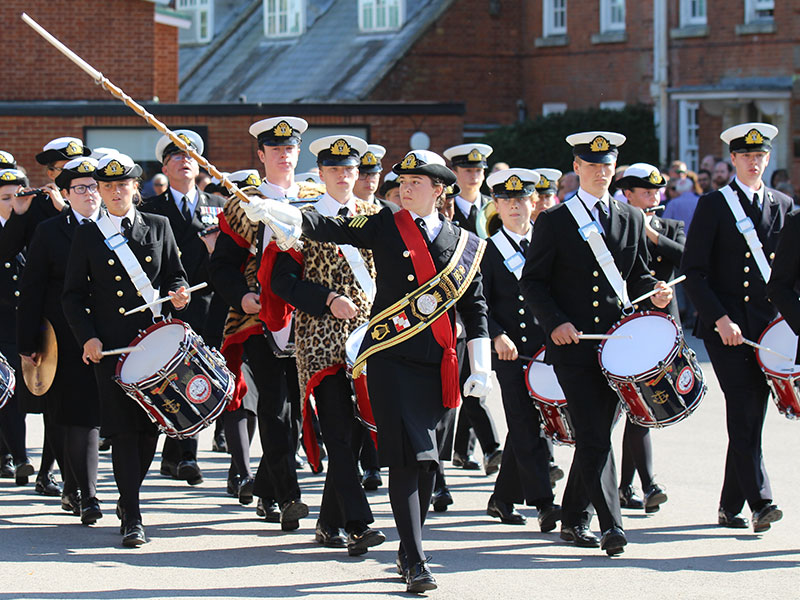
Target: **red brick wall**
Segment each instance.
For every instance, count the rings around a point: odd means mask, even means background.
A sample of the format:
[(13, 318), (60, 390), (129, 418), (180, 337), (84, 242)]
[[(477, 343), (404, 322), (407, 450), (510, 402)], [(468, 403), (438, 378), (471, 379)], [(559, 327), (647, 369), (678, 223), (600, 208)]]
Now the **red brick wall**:
[(423, 33), (420, 39), (386, 76), (369, 96), (368, 100), (466, 102), (467, 123), (488, 123), (507, 124), (515, 122), (517, 113), (516, 103), (522, 96), (519, 56), (525, 25), (520, 16), (524, 2), (520, 0), (500, 0), (501, 13), (497, 16), (489, 16), (487, 0), (455, 0), (447, 11)]
[(20, 18), (21, 12), (26, 12), (57, 38), (134, 98), (150, 100), (154, 94), (154, 4), (140, 0), (105, 0), (101, 2), (86, 0), (1, 0), (0, 5), (0, 20), (4, 25), (2, 35), (5, 68), (14, 72), (14, 77), (7, 77), (0, 89), (0, 101), (29, 100), (108, 100), (108, 94), (93, 83), (91, 79), (24, 23)]
[(154, 84), (153, 95), (158, 97), (160, 101), (172, 103), (178, 101), (178, 28), (156, 22), (154, 32), (154, 59), (153, 72)]

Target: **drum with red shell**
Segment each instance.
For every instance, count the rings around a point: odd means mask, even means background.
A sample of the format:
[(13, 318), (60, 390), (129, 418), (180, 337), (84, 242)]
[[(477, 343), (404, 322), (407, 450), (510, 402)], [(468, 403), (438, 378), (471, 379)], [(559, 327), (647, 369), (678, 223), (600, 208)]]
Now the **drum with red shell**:
[[(795, 359), (798, 343), (798, 338), (783, 317), (778, 317), (769, 324), (758, 340), (759, 344), (774, 351), (772, 352), (759, 348), (755, 351), (758, 362), (766, 376), (772, 390), (774, 399), (779, 411), (789, 419), (800, 419), (800, 391), (797, 386), (800, 379), (800, 365), (795, 364)], [(780, 354), (792, 359), (783, 358)]]

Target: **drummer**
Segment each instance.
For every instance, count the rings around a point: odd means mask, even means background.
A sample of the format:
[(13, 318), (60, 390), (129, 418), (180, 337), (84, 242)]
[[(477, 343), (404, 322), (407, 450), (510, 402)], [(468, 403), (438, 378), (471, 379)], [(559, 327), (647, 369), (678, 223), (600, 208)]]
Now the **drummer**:
[(37, 227), (27, 253), (26, 267), (20, 285), (20, 305), (18, 309), (18, 343), (22, 360), (37, 367), (43, 359), (40, 336), (41, 324), (45, 319), (52, 325), (55, 332), (57, 355), (55, 378), (46, 393), (47, 410), (65, 431), (65, 455), (64, 492), (65, 506), (80, 516), (83, 524), (92, 524), (102, 517), (97, 497), (98, 448), (100, 417), (99, 399), (92, 369), (81, 361), (82, 353), (65, 319), (61, 301), (67, 262), (72, 241), (80, 224), (85, 221), (96, 221), (101, 213), (101, 201), (93, 174), (98, 162), (90, 157), (79, 157), (64, 164), (55, 182), (69, 203), (69, 208), (56, 217), (44, 221)]
[[(635, 163), (627, 168), (616, 183), (630, 205), (643, 211), (647, 247), (651, 274), (659, 280), (671, 281), (679, 270), (685, 242), (684, 225), (682, 221), (661, 218), (657, 213), (663, 188), (667, 185), (666, 179), (655, 166), (645, 163)], [(667, 495), (663, 487), (653, 479), (653, 454), (650, 429), (627, 420), (625, 424), (619, 493), (621, 506), (625, 508), (644, 509), (647, 514), (657, 512), (662, 504), (667, 501)], [(674, 296), (666, 310), (680, 327), (681, 322), (676, 299)], [(644, 500), (637, 496), (632, 487), (634, 472), (638, 472), (644, 494)]]
[[(699, 315), (694, 332), (704, 343), (725, 397), (728, 445), (724, 478), (718, 512), (718, 525), (732, 528), (748, 528), (748, 520), (741, 512), (746, 501), (752, 512), (752, 524), (755, 534), (768, 530), (772, 523), (782, 518), (782, 511), (774, 502), (761, 447), (762, 431), (770, 389), (757, 361), (754, 350), (743, 343), (744, 339), (757, 340), (777, 313), (767, 296), (766, 282), (770, 279), (769, 261), (773, 259), (781, 228), (792, 205), (792, 199), (766, 186), (761, 179), (769, 163), (772, 142), (779, 130), (771, 124), (751, 122), (737, 125), (723, 131), (720, 138), (729, 145), (731, 162), (737, 171), (734, 180), (719, 190), (700, 197), (687, 238), (682, 265), (687, 292)], [(747, 228), (738, 227), (743, 219), (749, 219), (758, 236), (746, 238)]]
[[(126, 155), (117, 153), (102, 156), (93, 175), (108, 213), (76, 230), (68, 259), (62, 299), (65, 316), (81, 348), (85, 364), (93, 363), (101, 401), (101, 429), (104, 436), (112, 439), (112, 458), (115, 479), (120, 496), (117, 506), (117, 515), (121, 521), (122, 544), (126, 547), (136, 547), (147, 542), (140, 510), (139, 489), (155, 454), (158, 431), (145, 412), (113, 380), (119, 356), (103, 356), (103, 350), (129, 346), (141, 330), (146, 330), (167, 305), (157, 305), (153, 308), (126, 316), (125, 312), (153, 298), (168, 294), (172, 308), (180, 311), (188, 302), (186, 276), (178, 255), (178, 248), (166, 217), (141, 213), (133, 205), (142, 169)], [(147, 277), (146, 284), (133, 274), (143, 270)]]
[[(566, 138), (574, 154), (573, 168), (580, 178), (580, 188), (574, 198), (540, 214), (536, 221), (520, 285), (529, 308), (547, 335), (546, 360), (552, 365), (567, 400), (574, 428), (576, 450), (563, 497), (561, 538), (582, 547), (599, 547), (611, 556), (622, 553), (627, 542), (623, 529), (610, 435), (619, 400), (600, 369), (595, 345), (578, 337), (582, 333), (605, 334), (622, 315), (622, 299), (628, 299), (619, 276), (627, 282), (627, 291), (635, 296), (657, 288), (652, 303), (664, 308), (672, 298), (672, 291), (662, 282), (656, 282), (647, 269), (642, 212), (610, 198), (608, 189), (613, 177), (619, 148), (626, 137), (614, 132), (592, 131), (573, 134)], [(587, 227), (601, 232), (602, 243), (615, 258), (614, 263), (603, 269), (583, 235)], [(596, 509), (602, 533), (600, 542), (590, 529), (590, 504)]]
[(502, 462), (486, 512), (507, 524), (525, 524), (526, 518), (514, 508), (514, 504), (525, 504), (537, 507), (539, 525), (542, 532), (552, 531), (561, 517), (561, 507), (554, 503), (550, 472), (551, 449), (541, 431), (539, 415), (531, 400), (525, 380), (528, 362), (520, 358), (520, 354), (532, 356), (545, 344), (545, 335), (526, 307), (518, 285), (532, 233), (532, 217), (537, 196), (536, 187), (541, 178), (538, 172), (527, 169), (512, 168), (491, 173), (487, 179), (498, 213), (499, 227), (489, 240), (481, 265), (485, 295), (489, 311), (488, 322), (494, 350), (492, 364), (502, 391), (502, 399), (509, 431), (505, 442)]

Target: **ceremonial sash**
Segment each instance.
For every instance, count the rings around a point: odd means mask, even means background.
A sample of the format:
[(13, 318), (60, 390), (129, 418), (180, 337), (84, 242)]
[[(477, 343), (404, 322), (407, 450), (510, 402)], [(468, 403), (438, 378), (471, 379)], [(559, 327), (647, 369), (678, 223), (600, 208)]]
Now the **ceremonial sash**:
[(407, 210), (395, 212), (394, 218), (402, 239), (409, 251), (417, 280), (425, 283), (373, 317), (370, 321), (361, 347), (353, 368), (353, 378), (358, 377), (363, 369), (368, 358), (376, 353), (396, 345), (431, 327), (436, 341), (444, 350), (441, 368), (443, 404), (448, 408), (456, 408), (460, 402), (458, 363), (455, 351), (456, 336), (447, 311), (463, 296), (478, 270), (485, 247), (484, 241), (462, 229), (452, 259), (441, 272), (437, 272), (425, 240)]
[(519, 281), (525, 262), (525, 257), (521, 252), (516, 251), (506, 236), (501, 229), (496, 232), (490, 239), (495, 245), (503, 257), (505, 266)]
[[(720, 191), (725, 199), (733, 215), (737, 228), (744, 238), (749, 248), (759, 270), (764, 282), (768, 282), (771, 275), (771, 268), (764, 253), (762, 244), (759, 238), (755, 227), (751, 219), (747, 217), (739, 200), (738, 194), (732, 189), (730, 185), (725, 185)], [(765, 196), (764, 201), (768, 199)]]

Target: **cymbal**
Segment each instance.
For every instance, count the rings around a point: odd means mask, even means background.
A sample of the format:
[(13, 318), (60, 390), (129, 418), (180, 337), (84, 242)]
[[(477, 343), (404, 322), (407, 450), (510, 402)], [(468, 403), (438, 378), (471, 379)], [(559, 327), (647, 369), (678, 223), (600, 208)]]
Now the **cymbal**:
[(42, 337), (40, 354), (40, 360), (38, 366), (32, 365), (24, 360), (21, 361), (24, 381), (29, 391), (35, 396), (41, 396), (49, 390), (55, 377), (58, 358), (57, 342), (54, 329), (48, 320), (44, 319), (41, 327)]

